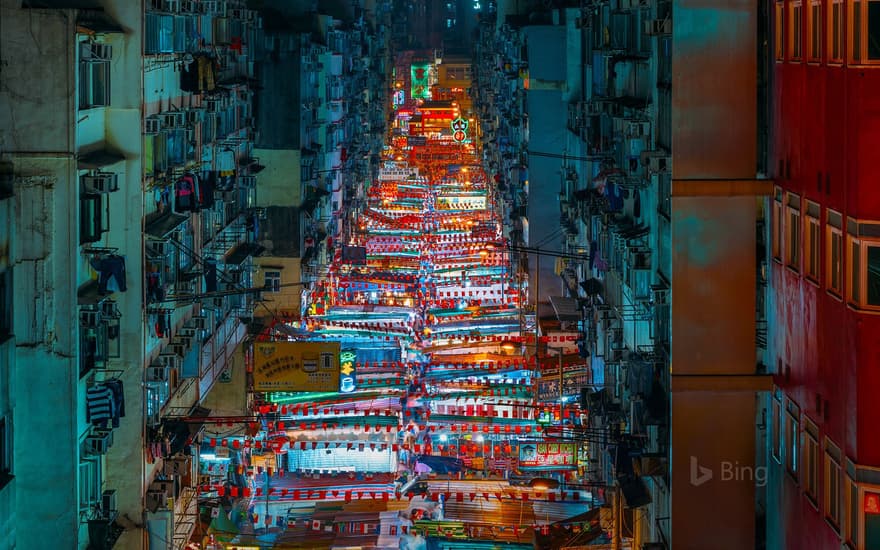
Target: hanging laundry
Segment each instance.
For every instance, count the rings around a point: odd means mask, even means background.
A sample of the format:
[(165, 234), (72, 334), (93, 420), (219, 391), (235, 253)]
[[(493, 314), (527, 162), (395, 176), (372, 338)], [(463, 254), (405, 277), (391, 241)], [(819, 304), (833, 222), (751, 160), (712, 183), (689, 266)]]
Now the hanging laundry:
[(181, 67), (180, 86), (181, 90), (192, 93), (209, 92), (214, 90), (216, 86), (216, 68), (214, 59), (206, 54), (195, 54), (197, 55), (186, 54)]
[(199, 199), (199, 191), (195, 174), (187, 173), (177, 180), (175, 184), (175, 211), (179, 212), (198, 211)]
[(165, 298), (165, 291), (161, 282), (161, 277), (157, 267), (154, 266), (151, 272), (146, 274), (146, 295), (148, 303), (155, 302), (162, 302)]
[(93, 425), (99, 427), (107, 427), (109, 423), (114, 427), (119, 427), (119, 420), (124, 414), (124, 400), (122, 382), (117, 380), (92, 385), (86, 391), (86, 419)]
[(113, 395), (114, 409), (112, 420), (113, 427), (119, 427), (119, 419), (125, 417), (125, 405), (123, 383), (121, 380), (112, 380), (105, 383), (105, 384), (111, 391)]
[(126, 280), (125, 262), (124, 257), (116, 255), (109, 255), (89, 260), (91, 267), (97, 271), (99, 275), (98, 284), (98, 292), (103, 295), (118, 291), (123, 292), (127, 291)]

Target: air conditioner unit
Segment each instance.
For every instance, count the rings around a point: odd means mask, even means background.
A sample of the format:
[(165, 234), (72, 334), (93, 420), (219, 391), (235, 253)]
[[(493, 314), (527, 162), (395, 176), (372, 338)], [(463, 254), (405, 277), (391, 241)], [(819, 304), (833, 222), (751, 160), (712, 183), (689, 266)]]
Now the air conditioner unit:
[(113, 431), (109, 429), (96, 429), (92, 433), (87, 436), (84, 443), (86, 453), (93, 455), (102, 455), (106, 454), (113, 443)]
[(645, 34), (652, 36), (669, 35), (672, 31), (672, 20), (668, 18), (664, 19), (648, 20), (644, 22), (645, 28)]
[(111, 59), (112, 55), (112, 46), (108, 44), (97, 43), (93, 42), (80, 42), (80, 58), (84, 61), (107, 61)]
[(181, 10), (181, 0), (164, 0), (163, 5), (163, 10), (170, 13), (179, 13)]
[(101, 498), (101, 513), (104, 518), (115, 518), (118, 508), (115, 488), (110, 490), (103, 490)]
[(225, 16), (226, 4), (217, 0), (201, 0), (201, 12), (208, 15), (212, 15)]
[(660, 172), (669, 171), (671, 168), (670, 157), (665, 152), (659, 151), (643, 151), (640, 156), (640, 163), (647, 168), (649, 172)]
[(187, 324), (182, 327), (179, 331), (180, 335), (189, 339), (195, 338), (196, 328)]
[(172, 353), (161, 353), (158, 358), (158, 363), (163, 366), (170, 368), (179, 368), (181, 363), (181, 358), (179, 355)]
[(118, 190), (118, 174), (112, 173), (97, 172), (97, 173), (81, 176), (81, 180), (86, 191), (93, 193), (106, 193), (113, 192)]
[(163, 128), (173, 129), (185, 127), (186, 121), (186, 114), (181, 111), (177, 111), (173, 112), (167, 112), (160, 115), (162, 120)]
[(169, 377), (170, 369), (167, 365), (152, 365), (147, 367), (145, 375), (146, 381), (155, 382), (161, 382), (168, 381)]
[(191, 108), (186, 111), (186, 120), (188, 124), (195, 124), (200, 122), (203, 120), (205, 112), (203, 108)]
[(220, 111), (225, 107), (223, 98), (219, 97), (214, 98), (209, 98), (205, 101), (205, 105), (208, 112), (216, 113)]
[(242, 187), (249, 188), (251, 189), (256, 187), (256, 176), (243, 176), (238, 179)]
[(643, 138), (641, 137), (650, 138), (651, 126), (650, 122), (630, 122), (626, 127), (626, 135), (631, 138)]
[(162, 127), (162, 122), (158, 116), (152, 115), (145, 118), (144, 123), (144, 135), (156, 135), (161, 131)]

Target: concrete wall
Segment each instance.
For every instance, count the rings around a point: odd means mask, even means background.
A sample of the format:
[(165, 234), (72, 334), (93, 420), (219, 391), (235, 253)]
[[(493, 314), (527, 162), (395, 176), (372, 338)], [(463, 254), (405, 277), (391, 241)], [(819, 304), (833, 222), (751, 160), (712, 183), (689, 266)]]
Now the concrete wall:
[(756, 393), (767, 380), (755, 378), (755, 187), (756, 159), (756, 5), (740, 0), (675, 0), (673, 7), (673, 147), (674, 163), (672, 199), (672, 376), (671, 419), (672, 548), (681, 549), (741, 549), (755, 546), (755, 481), (744, 472), (735, 479), (723, 479), (724, 464), (755, 468)]
[[(255, 316), (262, 317), (268, 316), (270, 311), (275, 315), (281, 317), (299, 316), (301, 300), (302, 286), (281, 287), (280, 292), (263, 293), (263, 306), (255, 308)], [(257, 287), (264, 286), (264, 276), (266, 271), (281, 271), (282, 285), (301, 281), (301, 258), (266, 257), (262, 256), (254, 259), (257, 268), (254, 283)]]
[(301, 172), (300, 167), (301, 155), (299, 150), (293, 149), (254, 149), (254, 155), (266, 168), (258, 174), (259, 185), (257, 190), (256, 201), (257, 206), (263, 207), (276, 206), (298, 206), (302, 203), (301, 190)]

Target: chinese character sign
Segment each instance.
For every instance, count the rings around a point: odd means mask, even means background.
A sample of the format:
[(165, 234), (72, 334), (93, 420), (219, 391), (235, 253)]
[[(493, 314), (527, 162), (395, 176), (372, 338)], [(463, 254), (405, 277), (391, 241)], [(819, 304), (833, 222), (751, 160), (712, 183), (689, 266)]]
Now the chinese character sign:
[(576, 468), (576, 445), (569, 443), (543, 443), (533, 442), (520, 445), (520, 468), (530, 469), (571, 469)]
[(253, 371), (254, 391), (338, 391), (340, 386), (340, 344), (336, 342), (256, 342), (254, 346), (254, 367)]
[(415, 63), (411, 65), (411, 99), (428, 99), (430, 94), (429, 79), (429, 71), (427, 63)]

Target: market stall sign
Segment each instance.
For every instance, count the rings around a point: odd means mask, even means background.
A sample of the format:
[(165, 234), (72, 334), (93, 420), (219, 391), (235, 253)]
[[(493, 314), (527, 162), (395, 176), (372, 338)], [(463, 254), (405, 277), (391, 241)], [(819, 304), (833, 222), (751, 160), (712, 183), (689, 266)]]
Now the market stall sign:
[(263, 342), (254, 344), (254, 368), (253, 373), (254, 391), (338, 391), (340, 386), (340, 342)]

